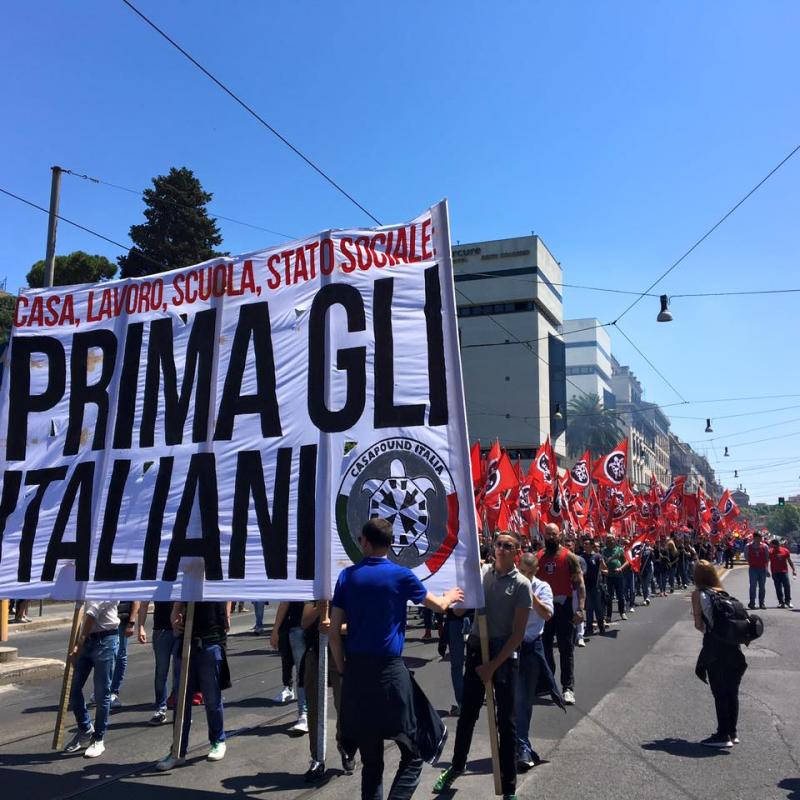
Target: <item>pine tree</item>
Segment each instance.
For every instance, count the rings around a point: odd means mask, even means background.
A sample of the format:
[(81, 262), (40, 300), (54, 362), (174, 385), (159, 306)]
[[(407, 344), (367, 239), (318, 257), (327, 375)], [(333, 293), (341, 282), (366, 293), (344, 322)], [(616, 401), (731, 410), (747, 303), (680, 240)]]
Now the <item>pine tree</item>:
[(222, 243), (222, 237), (214, 219), (209, 216), (205, 206), (212, 200), (212, 194), (205, 191), (193, 172), (184, 166), (178, 169), (173, 167), (167, 176), (158, 176), (153, 179), (153, 188), (143, 191), (146, 223), (130, 226), (130, 237), (135, 245), (128, 254), (118, 258), (121, 277), (135, 277), (162, 272), (198, 263), (223, 254), (214, 249)]

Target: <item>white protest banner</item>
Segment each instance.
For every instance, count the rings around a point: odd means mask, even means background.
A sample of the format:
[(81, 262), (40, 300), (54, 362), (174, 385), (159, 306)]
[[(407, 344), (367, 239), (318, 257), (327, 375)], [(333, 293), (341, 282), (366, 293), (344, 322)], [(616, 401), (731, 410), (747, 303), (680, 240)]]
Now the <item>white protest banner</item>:
[(395, 533), (390, 558), (415, 570), (433, 592), (462, 585), (469, 606), (482, 604), (446, 205), (442, 202), (408, 224), (371, 229), (329, 231), (282, 246), (146, 277), (91, 285), (27, 290), (20, 295), (0, 393), (2, 490), (0, 494), (0, 596), (25, 598), (226, 600), (328, 598), (339, 571), (359, 558), (357, 539), (362, 523), (373, 515), (390, 519)]

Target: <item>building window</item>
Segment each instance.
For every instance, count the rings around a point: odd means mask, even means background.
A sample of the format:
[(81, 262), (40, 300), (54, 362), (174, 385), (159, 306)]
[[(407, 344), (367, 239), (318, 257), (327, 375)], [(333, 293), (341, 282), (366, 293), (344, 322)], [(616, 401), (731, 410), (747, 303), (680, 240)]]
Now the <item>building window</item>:
[(533, 301), (519, 301), (515, 302), (484, 304), (458, 307), (457, 314), (459, 318), (478, 316), (501, 315), (499, 314), (529, 312), (535, 310), (535, 305)]

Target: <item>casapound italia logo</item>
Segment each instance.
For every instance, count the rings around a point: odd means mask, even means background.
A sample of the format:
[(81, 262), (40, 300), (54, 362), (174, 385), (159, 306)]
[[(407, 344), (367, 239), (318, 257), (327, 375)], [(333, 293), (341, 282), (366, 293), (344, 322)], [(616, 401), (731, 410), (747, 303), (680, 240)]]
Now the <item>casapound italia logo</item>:
[(352, 561), (357, 563), (362, 557), (357, 541), (362, 526), (368, 519), (378, 517), (388, 520), (392, 524), (393, 538), (389, 553), (390, 560), (414, 570), (422, 580), (438, 571), (453, 551), (458, 541), (459, 521), (458, 499), (452, 477), (444, 460), (426, 444), (410, 438), (395, 437), (382, 440), (363, 448), (357, 445), (348, 453), (336, 503), (336, 524), (342, 545)]

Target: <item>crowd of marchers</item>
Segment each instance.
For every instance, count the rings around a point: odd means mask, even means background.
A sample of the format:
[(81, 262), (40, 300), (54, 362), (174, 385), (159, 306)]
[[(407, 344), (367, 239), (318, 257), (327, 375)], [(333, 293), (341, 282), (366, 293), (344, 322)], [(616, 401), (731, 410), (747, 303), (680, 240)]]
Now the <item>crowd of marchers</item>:
[[(455, 588), (441, 596), (432, 596), (412, 573), (388, 560), (392, 528), (382, 520), (370, 520), (358, 540), (365, 559), (341, 573), (332, 602), (279, 602), (270, 636), (271, 647), (280, 655), (283, 687), (274, 701), (297, 704), (297, 719), (288, 729), (290, 736), (308, 736), (310, 763), (304, 779), (313, 784), (326, 775), (317, 740), (320, 633), (330, 637), (329, 681), (337, 717), (335, 739), (344, 774), (353, 774), (359, 755), (362, 763), (362, 798), (382, 798), (383, 739), (394, 740), (400, 749), (400, 765), (389, 796), (395, 800), (411, 797), (421, 779), (423, 736), (442, 736), (426, 719), (402, 658), (409, 609), (420, 606), (423, 640), (435, 640), (443, 662), (448, 656), (452, 690), (450, 717), (457, 718), (453, 759), (434, 784), (434, 792), (445, 792), (465, 770), (474, 728), (490, 684), (496, 704), (500, 770), (504, 797), (515, 797), (517, 775), (543, 762), (533, 743), (533, 702), (543, 694), (564, 709), (576, 702), (574, 656), (590, 637), (603, 635), (659, 599), (691, 589), (695, 626), (705, 635), (696, 673), (710, 684), (717, 715), (717, 731), (701, 744), (732, 748), (738, 741), (738, 687), (746, 666), (739, 641), (729, 632), (725, 642), (719, 601), (728, 599), (717, 575), (740, 558), (748, 565), (750, 583), (749, 609), (766, 608), (766, 579), (772, 575), (778, 608), (792, 608), (788, 571), (797, 574), (788, 549), (777, 538), (767, 545), (758, 533), (743, 547), (731, 536), (715, 544), (686, 530), (644, 541), (632, 563), (629, 539), (612, 534), (601, 538), (562, 532), (556, 524), (545, 525), (542, 539), (529, 540), (512, 531), (498, 531), (481, 549), (488, 659), (483, 656), (475, 612), (459, 606), (464, 593)], [(179, 602), (108, 602), (86, 602), (82, 627), (71, 655), (75, 668), (70, 699), (77, 727), (64, 751), (96, 758), (104, 752), (110, 710), (121, 706), (129, 639), (151, 645), (154, 657), (152, 726), (165, 724), (178, 687), (187, 607)], [(197, 602), (194, 607), (181, 751), (167, 753), (156, 767), (166, 772), (185, 762), (194, 705), (205, 706), (210, 762), (223, 759), (226, 749), (222, 692), (232, 684), (226, 656), (227, 636), (237, 602)], [(264, 634), (264, 603), (254, 603), (254, 634)], [(90, 716), (83, 689), (93, 676), (94, 721)]]

